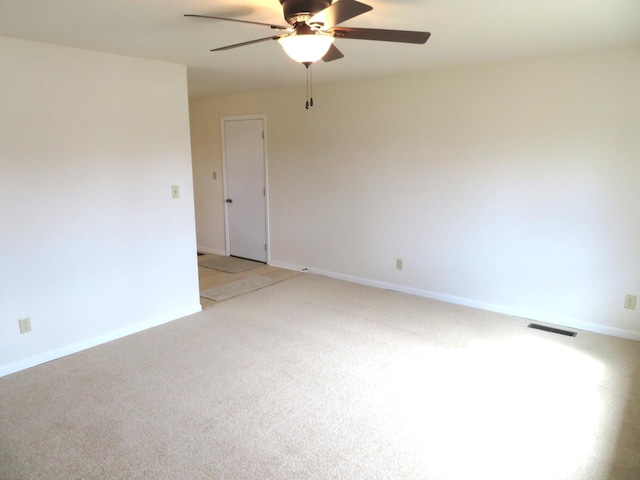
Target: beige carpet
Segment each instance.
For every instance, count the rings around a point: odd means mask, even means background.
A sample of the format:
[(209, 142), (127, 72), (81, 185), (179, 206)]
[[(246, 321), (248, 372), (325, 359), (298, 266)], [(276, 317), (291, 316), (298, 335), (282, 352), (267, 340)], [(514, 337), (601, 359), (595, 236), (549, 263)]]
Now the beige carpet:
[(199, 296), (214, 300), (219, 301), (234, 297), (243, 294), (280, 282), (280, 279), (262, 275), (250, 275), (250, 276), (210, 289), (201, 292)]
[(581, 332), (574, 339), (526, 328), (528, 321), (347, 283), (308, 274), (216, 304), (199, 314), (0, 379), (0, 479), (261, 479), (598, 480), (636, 480), (640, 478), (640, 343)]
[(262, 263), (240, 258), (225, 256), (219, 256), (219, 257), (199, 259), (199, 266), (210, 268), (224, 272), (231, 273), (239, 273), (265, 265)]

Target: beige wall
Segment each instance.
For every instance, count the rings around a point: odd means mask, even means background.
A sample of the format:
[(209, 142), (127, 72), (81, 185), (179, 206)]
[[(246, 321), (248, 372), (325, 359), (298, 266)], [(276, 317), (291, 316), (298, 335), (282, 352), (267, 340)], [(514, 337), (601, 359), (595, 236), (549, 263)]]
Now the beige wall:
[[(5, 38), (0, 38), (0, 55), (2, 59), (0, 129), (0, 376), (200, 310), (198, 288), (186, 75), (186, 67)], [(20, 335), (18, 319), (30, 315), (33, 332)], [(171, 185), (180, 185), (181, 199), (171, 199)]]
[[(436, 71), (408, 76), (315, 86), (315, 108), (304, 110), (304, 83), (295, 88), (230, 95), (195, 100), (190, 103), (198, 244), (203, 250), (224, 251), (223, 176), (213, 181), (211, 171), (221, 172), (220, 116), (267, 113), (272, 263), (326, 274), (469, 305), (640, 339), (640, 311), (623, 309), (624, 294), (640, 294), (640, 120), (640, 47)], [(330, 64), (317, 66), (316, 77), (330, 77)], [(404, 258), (404, 271), (395, 270), (395, 258)]]

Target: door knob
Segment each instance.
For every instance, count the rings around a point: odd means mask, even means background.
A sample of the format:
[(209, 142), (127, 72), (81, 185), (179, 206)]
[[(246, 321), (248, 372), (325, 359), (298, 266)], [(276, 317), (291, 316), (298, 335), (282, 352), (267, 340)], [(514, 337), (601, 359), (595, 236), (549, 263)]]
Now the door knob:
[(232, 199), (228, 198), (226, 199), (226, 203), (231, 203), (233, 202)]

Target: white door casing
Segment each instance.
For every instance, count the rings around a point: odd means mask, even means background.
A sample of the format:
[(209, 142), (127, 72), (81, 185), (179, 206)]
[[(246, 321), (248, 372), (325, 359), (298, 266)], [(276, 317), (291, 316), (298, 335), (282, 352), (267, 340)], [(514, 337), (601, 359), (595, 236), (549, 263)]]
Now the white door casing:
[(248, 116), (225, 117), (221, 118), (224, 177), (225, 207), (226, 252), (230, 255), (268, 263), (268, 207), (266, 139), (266, 115)]

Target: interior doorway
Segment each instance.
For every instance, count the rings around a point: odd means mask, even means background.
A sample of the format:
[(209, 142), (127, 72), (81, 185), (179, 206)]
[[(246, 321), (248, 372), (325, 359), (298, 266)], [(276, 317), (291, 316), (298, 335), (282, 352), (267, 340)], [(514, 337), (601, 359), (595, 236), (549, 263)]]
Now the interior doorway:
[(266, 115), (261, 115), (247, 116), (223, 117), (221, 121), (222, 127), (225, 209), (226, 253), (229, 255), (267, 263), (269, 259), (268, 232), (268, 204), (266, 138)]

